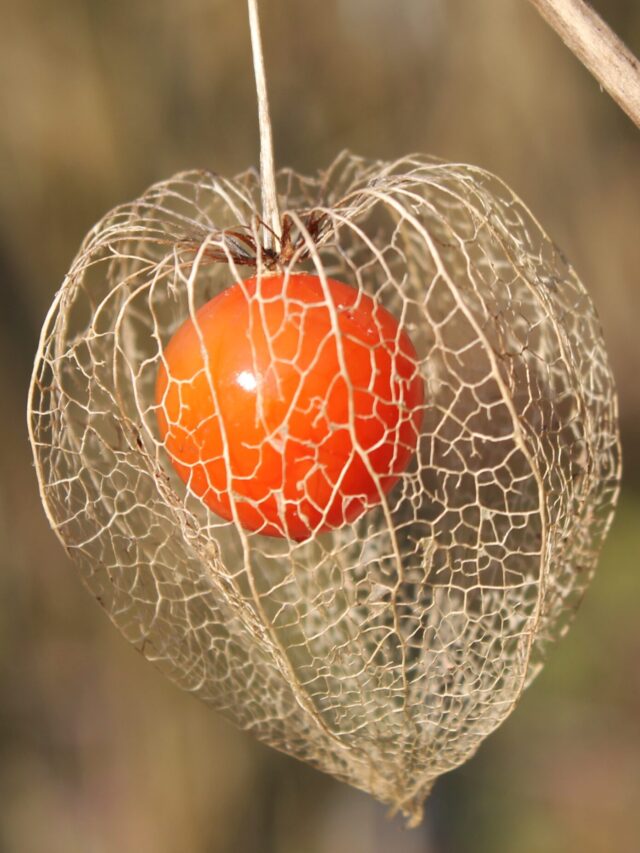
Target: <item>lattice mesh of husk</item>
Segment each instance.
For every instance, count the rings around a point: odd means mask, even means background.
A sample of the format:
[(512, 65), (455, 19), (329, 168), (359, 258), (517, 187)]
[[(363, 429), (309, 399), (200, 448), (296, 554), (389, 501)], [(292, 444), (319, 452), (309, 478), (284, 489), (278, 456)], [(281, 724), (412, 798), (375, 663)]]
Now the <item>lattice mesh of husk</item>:
[(83, 580), (124, 635), (172, 679), (263, 741), (367, 791), (417, 821), (434, 778), (464, 761), (510, 711), (543, 662), (549, 641), (563, 634), (591, 576), (617, 497), (619, 462), (615, 394), (597, 319), (589, 299), (574, 272), (521, 202), (499, 180), (480, 169), (413, 156), (394, 163), (369, 162), (345, 154), (315, 179), (282, 170), (277, 183), (289, 237), (284, 267), (339, 279), (372, 295), (396, 317), (414, 342), (425, 387), (422, 435), (410, 465), (384, 501), (351, 524), (300, 542), (251, 533), (215, 515), (178, 479), (159, 438), (153, 391), (162, 349), (176, 329), (207, 300), (249, 274), (265, 275), (276, 260), (260, 246), (259, 179), (253, 170), (231, 181), (203, 171), (180, 174), (109, 214), (89, 233), (46, 319), (34, 373), (30, 406), (30, 428), (42, 496), (51, 524), (82, 572)]

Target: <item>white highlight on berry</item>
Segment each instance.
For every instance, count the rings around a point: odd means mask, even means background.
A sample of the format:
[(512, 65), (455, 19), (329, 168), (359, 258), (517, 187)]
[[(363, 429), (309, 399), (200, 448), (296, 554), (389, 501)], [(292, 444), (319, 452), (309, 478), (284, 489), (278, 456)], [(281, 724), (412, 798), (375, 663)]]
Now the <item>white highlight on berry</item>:
[(237, 378), (237, 382), (244, 390), (251, 391), (255, 391), (257, 387), (257, 380), (256, 376), (249, 371), (245, 370), (238, 374)]

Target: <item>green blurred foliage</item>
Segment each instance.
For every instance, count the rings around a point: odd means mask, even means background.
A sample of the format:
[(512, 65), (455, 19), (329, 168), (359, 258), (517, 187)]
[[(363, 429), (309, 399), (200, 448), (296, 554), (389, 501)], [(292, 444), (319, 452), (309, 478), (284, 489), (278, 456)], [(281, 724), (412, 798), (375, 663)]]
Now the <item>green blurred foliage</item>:
[[(14, 853), (233, 853), (398, 853), (635, 851), (640, 837), (640, 631), (636, 614), (640, 591), (640, 401), (639, 290), (640, 134), (523, 0), (263, 0), (263, 22), (278, 162), (306, 171), (322, 168), (345, 146), (368, 156), (395, 157), (414, 150), (476, 163), (498, 173), (524, 198), (575, 264), (599, 308), (619, 388), (627, 475), (622, 504), (595, 580), (574, 626), (508, 722), (481, 748), (476, 759), (438, 782), (422, 829), (407, 833), (368, 798), (253, 742), (166, 682), (123, 642), (81, 587), (43, 516), (30, 460), (23, 417), (29, 370), (43, 316), (85, 231), (110, 207), (179, 169), (200, 165), (230, 175), (257, 161), (256, 113), (244, 3), (237, 0), (129, 1), (104, 0), (0, 1), (0, 161), (3, 170), (0, 198), (0, 388), (5, 410), (0, 433), (0, 849)], [(635, 50), (640, 52), (640, 5), (622, 0), (601, 0), (595, 4)]]

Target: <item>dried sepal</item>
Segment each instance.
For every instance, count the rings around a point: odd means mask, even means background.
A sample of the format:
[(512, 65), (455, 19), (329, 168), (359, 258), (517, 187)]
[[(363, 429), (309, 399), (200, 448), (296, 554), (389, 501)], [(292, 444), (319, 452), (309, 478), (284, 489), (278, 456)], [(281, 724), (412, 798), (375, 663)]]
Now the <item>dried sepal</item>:
[[(587, 294), (572, 269), (522, 203), (499, 180), (477, 168), (411, 156), (395, 163), (370, 162), (345, 154), (316, 179), (280, 172), (281, 241), (266, 240), (257, 175), (250, 171), (232, 181), (204, 172), (182, 173), (109, 213), (89, 234), (50, 310), (41, 339), (30, 396), (30, 430), (43, 501), (52, 526), (81, 569), (84, 581), (125, 636), (171, 678), (263, 741), (367, 791), (417, 821), (434, 778), (464, 762), (509, 713), (543, 661), (549, 642), (564, 632), (592, 574), (618, 496), (619, 464), (616, 399), (599, 325)], [(307, 270), (350, 283), (380, 301), (398, 319), (416, 346), (427, 393), (422, 434), (414, 459), (386, 500), (351, 525), (300, 543), (251, 534), (212, 514), (175, 475), (158, 435), (153, 389), (163, 348), (177, 327), (203, 303), (249, 273), (260, 276), (273, 270)]]

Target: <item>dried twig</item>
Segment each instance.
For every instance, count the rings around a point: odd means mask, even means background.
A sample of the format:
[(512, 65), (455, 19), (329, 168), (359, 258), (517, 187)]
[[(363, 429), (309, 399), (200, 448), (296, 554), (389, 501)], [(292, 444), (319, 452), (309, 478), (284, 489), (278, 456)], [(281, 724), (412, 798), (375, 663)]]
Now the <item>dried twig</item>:
[(571, 50), (638, 127), (640, 127), (640, 62), (594, 10), (582, 0), (529, 0)]
[(260, 135), (260, 152), (263, 219), (272, 230), (266, 234), (266, 241), (269, 246), (277, 239), (281, 231), (281, 227), (276, 188), (274, 159), (271, 122), (270, 118), (264, 61), (261, 39), (257, 0), (248, 0), (248, 4), (253, 60), (258, 100)]

